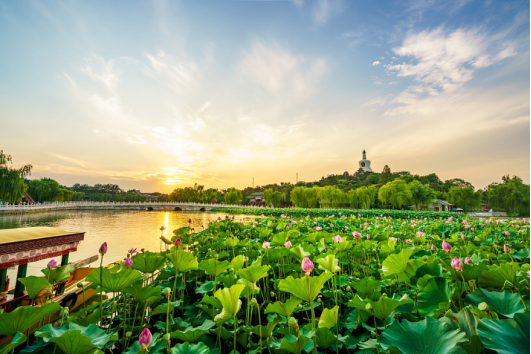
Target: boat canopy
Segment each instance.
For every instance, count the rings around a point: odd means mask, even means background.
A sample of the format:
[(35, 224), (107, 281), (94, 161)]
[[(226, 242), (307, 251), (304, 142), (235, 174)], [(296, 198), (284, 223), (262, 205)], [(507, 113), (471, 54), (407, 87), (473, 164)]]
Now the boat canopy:
[(30, 228), (21, 228), (0, 230), (0, 269), (4, 269), (13, 266), (26, 264), (48, 258), (66, 255), (77, 250), (78, 243), (83, 240), (85, 232), (70, 232), (55, 228), (47, 227), (34, 227)]

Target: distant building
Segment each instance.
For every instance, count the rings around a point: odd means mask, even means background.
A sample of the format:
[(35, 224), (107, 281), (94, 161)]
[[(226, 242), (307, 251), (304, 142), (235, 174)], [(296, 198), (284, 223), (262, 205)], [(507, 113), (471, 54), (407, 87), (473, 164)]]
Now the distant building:
[(362, 160), (359, 161), (359, 168), (358, 172), (367, 172), (371, 173), (373, 172), (370, 166), (371, 161), (366, 159), (366, 152), (364, 149), (362, 155)]
[(248, 197), (249, 201), (249, 205), (251, 205), (260, 206), (264, 204), (263, 193), (264, 192), (257, 192), (253, 193)]
[(429, 210), (436, 211), (459, 211), (454, 207), (456, 206), (444, 200), (436, 199), (434, 199), (429, 207)]

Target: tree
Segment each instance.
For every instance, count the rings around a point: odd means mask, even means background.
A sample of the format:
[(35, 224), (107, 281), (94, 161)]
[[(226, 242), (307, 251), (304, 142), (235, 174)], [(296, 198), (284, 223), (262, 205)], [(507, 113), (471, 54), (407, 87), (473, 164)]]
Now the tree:
[(409, 188), (411, 191), (411, 201), (415, 206), (416, 209), (419, 210), (419, 206), (425, 205), (429, 205), (434, 198), (435, 197), (435, 193), (431, 187), (427, 184), (423, 184), (416, 180), (414, 180), (408, 184)]
[(31, 196), (33, 200), (40, 202), (67, 201), (69, 201), (74, 193), (74, 192), (69, 190), (62, 186), (56, 181), (50, 178), (42, 178), (38, 180), (30, 180), (27, 185), (27, 193)]
[(384, 167), (378, 183), (379, 186), (382, 186), (392, 181), (393, 179), (393, 175), (392, 175), (390, 167), (387, 165), (384, 166)]
[(467, 213), (473, 209), (479, 207), (481, 203), (480, 195), (476, 194), (472, 187), (464, 187), (452, 186), (447, 194), (447, 198), (449, 202), (455, 205), (460, 208), (462, 208), (465, 213)]
[(503, 184), (494, 183), (488, 186), (485, 194), (489, 203), (494, 209), (505, 210), (510, 215), (529, 215), (530, 190), (530, 186), (523, 183), (523, 182), (519, 177), (515, 176), (512, 178), (508, 175), (502, 177)]
[(32, 165), (26, 165), (19, 168), (12, 168), (12, 157), (3, 153), (3, 150), (0, 150), (0, 202), (14, 203), (20, 201), (25, 192), (24, 178), (31, 175)]
[(378, 193), (379, 199), (385, 204), (390, 205), (394, 207), (399, 208), (407, 204), (411, 201), (412, 195), (408, 185), (406, 182), (400, 179), (397, 179), (393, 181), (388, 183), (381, 187)]
[(234, 188), (231, 188), (224, 192), (224, 200), (226, 204), (239, 204), (243, 198), (242, 193), (238, 190)]

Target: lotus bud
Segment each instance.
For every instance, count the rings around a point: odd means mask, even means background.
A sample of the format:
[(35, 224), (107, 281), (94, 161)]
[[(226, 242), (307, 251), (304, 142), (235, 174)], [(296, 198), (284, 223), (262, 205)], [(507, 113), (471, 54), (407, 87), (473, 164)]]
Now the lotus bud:
[(474, 262), (470, 257), (466, 257), (465, 260), (465, 264), (474, 264)]
[(188, 219), (188, 223), (192, 223), (192, 220), (190, 219)]
[(56, 268), (57, 266), (57, 261), (56, 261), (52, 259), (47, 265), (47, 268), (51, 270)]
[(162, 231), (166, 230), (166, 227), (165, 226), (161, 226), (160, 229)]
[(178, 237), (175, 241), (175, 246), (180, 246), (182, 243), (181, 239), (179, 238)]
[(313, 271), (314, 267), (314, 265), (312, 261), (307, 257), (305, 257), (302, 262), (301, 267), (302, 270), (305, 271), (305, 275), (308, 276), (310, 275), (311, 271)]
[(442, 244), (442, 249), (447, 253), (451, 251), (452, 247), (449, 243), (444, 240)]
[(53, 327), (57, 329), (58, 327), (59, 329), (59, 323), (57, 322), (55, 322), (53, 326)]
[(138, 342), (140, 346), (143, 351), (147, 351), (148, 348), (152, 341), (152, 335), (148, 328), (144, 328), (142, 332), (139, 337)]
[(506, 253), (510, 253), (510, 246), (506, 244), (505, 244), (503, 248), (504, 248), (504, 252)]
[(463, 268), (463, 264), (460, 260), (459, 258), (453, 258), (451, 262), (451, 266), (458, 271), (461, 272)]
[(104, 242), (100, 247), (99, 252), (102, 256), (107, 253), (108, 247), (106, 242)]
[(465, 236), (463, 233), (461, 236), (461, 239), (465, 240)]
[(124, 264), (126, 268), (130, 268), (132, 266), (133, 262), (133, 260), (132, 259), (128, 257), (124, 262)]

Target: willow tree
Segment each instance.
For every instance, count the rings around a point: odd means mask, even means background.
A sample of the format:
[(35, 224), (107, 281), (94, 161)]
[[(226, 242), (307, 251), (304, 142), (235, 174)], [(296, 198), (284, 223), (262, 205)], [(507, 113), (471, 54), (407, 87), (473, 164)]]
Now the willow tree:
[(3, 153), (3, 150), (0, 150), (0, 201), (5, 202), (14, 203), (20, 201), (24, 193), (24, 178), (30, 175), (32, 167), (32, 165), (26, 165), (18, 169), (12, 167), (12, 157)]
[(378, 194), (379, 199), (385, 204), (390, 205), (394, 207), (399, 208), (407, 204), (411, 201), (412, 195), (411, 191), (407, 183), (404, 180), (398, 179), (393, 181), (386, 184), (379, 189)]

